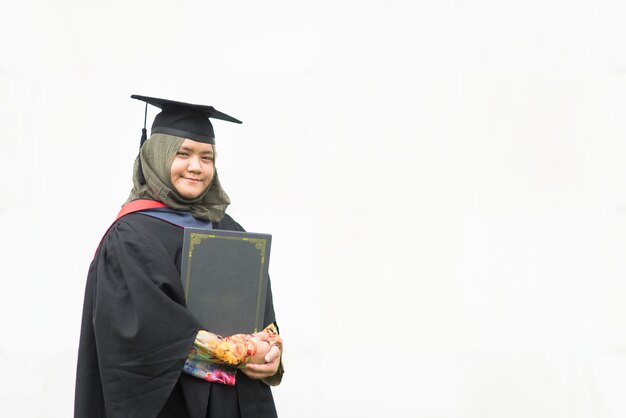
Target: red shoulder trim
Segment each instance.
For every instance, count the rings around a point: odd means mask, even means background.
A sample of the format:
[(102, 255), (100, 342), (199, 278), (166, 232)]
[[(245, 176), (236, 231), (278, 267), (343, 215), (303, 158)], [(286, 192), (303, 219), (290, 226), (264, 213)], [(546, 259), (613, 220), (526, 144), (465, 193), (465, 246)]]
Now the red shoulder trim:
[[(167, 207), (167, 205), (157, 201), (145, 199), (140, 199), (133, 201), (129, 202), (124, 205), (119, 212), (115, 220), (107, 230), (104, 235), (105, 235), (115, 222), (122, 217), (128, 214), (148, 209), (156, 208), (160, 208)], [(101, 245), (104, 238), (103, 235), (97, 248)]]
[(116, 219), (117, 220), (126, 215), (131, 213), (149, 209), (158, 208), (163, 208), (168, 206), (158, 201), (143, 199), (139, 199), (127, 203), (122, 207), (117, 216)]

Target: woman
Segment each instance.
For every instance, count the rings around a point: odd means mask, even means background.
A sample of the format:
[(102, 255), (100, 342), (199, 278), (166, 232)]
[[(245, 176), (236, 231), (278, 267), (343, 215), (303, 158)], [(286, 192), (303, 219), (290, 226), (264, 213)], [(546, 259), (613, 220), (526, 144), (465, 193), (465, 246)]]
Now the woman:
[(276, 413), (269, 385), (278, 385), (282, 376), (281, 356), (282, 340), (277, 334), (271, 292), (269, 285), (264, 322), (267, 327), (262, 333), (221, 337), (203, 329), (186, 310), (180, 276), (183, 226), (243, 231), (242, 227), (224, 212), (230, 201), (221, 187), (215, 168), (214, 132), (209, 117), (241, 123), (211, 107), (133, 95), (138, 99), (163, 109), (155, 118), (150, 138), (147, 142), (144, 127), (140, 152), (135, 165), (132, 191), (118, 218), (103, 237), (90, 267), (87, 281), (77, 370), (75, 417), (139, 417), (144, 418), (161, 417), (275, 417)]

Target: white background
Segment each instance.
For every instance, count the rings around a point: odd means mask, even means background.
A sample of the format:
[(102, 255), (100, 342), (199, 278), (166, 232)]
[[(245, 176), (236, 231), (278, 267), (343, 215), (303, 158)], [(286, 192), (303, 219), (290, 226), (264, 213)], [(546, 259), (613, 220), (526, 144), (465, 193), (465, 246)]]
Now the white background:
[(70, 417), (72, 412), (75, 367), (85, 276), (96, 245), (128, 194), (143, 120), (143, 104), (128, 97), (134, 93), (212, 105), (244, 121), (243, 126), (216, 121), (219, 175), (233, 202), (229, 212), (249, 230), (274, 234), (271, 270), (278, 320), (286, 342), (284, 383), (274, 391), (281, 417), (314, 417), (577, 418), (626, 416), (626, 142), (626, 3), (620, 0), (440, 1), (137, 1), (1, 0), (0, 5), (0, 139), (2, 146), (0, 194), (0, 417)]

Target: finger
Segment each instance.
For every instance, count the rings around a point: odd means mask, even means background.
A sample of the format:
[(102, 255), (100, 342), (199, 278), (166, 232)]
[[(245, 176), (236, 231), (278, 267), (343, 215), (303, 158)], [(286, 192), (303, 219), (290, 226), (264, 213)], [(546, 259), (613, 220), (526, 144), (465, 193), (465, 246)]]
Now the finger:
[(275, 334), (273, 343), (278, 346), (281, 351), (283, 347), (283, 338), (278, 335), (276, 335)]
[(271, 369), (271, 366), (268, 366), (267, 363), (263, 364), (256, 364), (250, 363), (245, 366), (245, 370), (248, 370), (254, 372), (265, 372)]
[(247, 364), (242, 370), (246, 372), (246, 374), (253, 373), (259, 373), (259, 370), (255, 367), (253, 366), (259, 366), (255, 364)]
[(280, 348), (276, 345), (272, 345), (269, 351), (265, 356), (264, 360), (265, 358), (266, 363), (270, 363), (274, 360), (278, 358), (280, 355)]
[(260, 379), (265, 378), (271, 375), (271, 373), (265, 372), (258, 372), (250, 370), (245, 369), (241, 371), (248, 377), (254, 379)]
[(248, 370), (256, 373), (269, 374), (273, 374), (277, 371), (279, 364), (278, 360), (276, 358), (272, 363), (258, 364), (254, 364), (250, 363), (245, 366), (245, 370)]

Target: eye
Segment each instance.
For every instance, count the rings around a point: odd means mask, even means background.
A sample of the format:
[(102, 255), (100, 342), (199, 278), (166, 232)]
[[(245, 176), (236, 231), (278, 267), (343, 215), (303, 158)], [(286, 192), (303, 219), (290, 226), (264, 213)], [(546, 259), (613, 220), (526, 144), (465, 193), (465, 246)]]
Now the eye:
[(180, 151), (175, 154), (178, 156), (182, 156), (187, 157), (188, 155), (188, 153), (186, 152)]
[(210, 156), (206, 156), (202, 157), (203, 161), (210, 162), (212, 162), (214, 159), (214, 157)]

